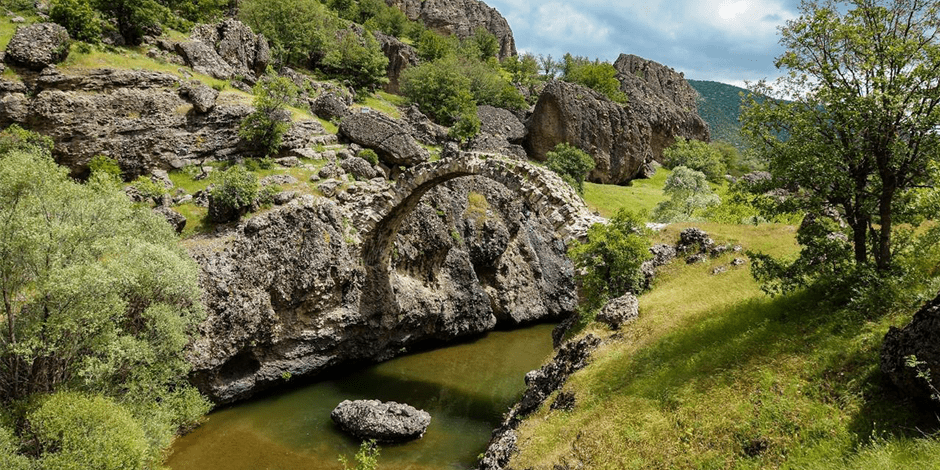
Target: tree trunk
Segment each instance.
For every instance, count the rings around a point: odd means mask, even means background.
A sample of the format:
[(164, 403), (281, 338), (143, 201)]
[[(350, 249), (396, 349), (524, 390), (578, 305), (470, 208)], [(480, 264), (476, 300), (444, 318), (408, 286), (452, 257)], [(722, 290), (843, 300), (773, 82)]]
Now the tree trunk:
[(891, 268), (892, 264), (891, 242), (892, 226), (892, 208), (893, 198), (896, 191), (896, 185), (893, 177), (884, 177), (883, 184), (879, 205), (880, 227), (878, 239), (878, 245), (875, 252), (876, 261), (878, 270), (883, 272)]

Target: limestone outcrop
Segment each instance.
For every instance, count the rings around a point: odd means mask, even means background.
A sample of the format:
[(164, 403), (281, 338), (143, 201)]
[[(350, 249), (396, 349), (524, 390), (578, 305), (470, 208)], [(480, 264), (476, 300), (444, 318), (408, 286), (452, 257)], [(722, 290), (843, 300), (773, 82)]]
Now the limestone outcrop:
[(194, 28), (189, 40), (175, 44), (175, 51), (197, 72), (225, 80), (240, 77), (253, 81), (253, 77), (263, 73), (272, 60), (270, 48), (263, 35), (253, 33), (249, 27), (238, 21), (230, 18), (216, 24), (201, 24)]
[(686, 81), (682, 74), (667, 66), (633, 55), (621, 54), (615, 62), (614, 67), (617, 71), (616, 77), (621, 83), (621, 90), (629, 97), (629, 106), (642, 116), (646, 117), (651, 128), (650, 145), (653, 156), (659, 162), (663, 162), (663, 150), (671, 145), (677, 137), (706, 141), (711, 138), (707, 124), (697, 113), (697, 93)]
[(401, 93), (400, 83), (401, 75), (407, 68), (418, 64), (418, 56), (415, 48), (402, 42), (394, 37), (375, 31), (373, 34), (378, 42), (382, 51), (389, 60), (387, 71), (387, 76), (389, 83), (385, 85), (384, 90), (390, 93), (397, 94)]
[[(940, 394), (940, 339), (940, 297), (939, 295), (916, 312), (910, 324), (901, 329), (894, 327), (890, 328), (884, 339), (881, 354), (881, 369), (905, 395), (921, 399), (928, 399), (933, 395)], [(929, 372), (930, 380), (918, 376), (920, 372)], [(916, 364), (910, 364), (908, 360), (912, 356), (916, 356)]]
[(525, 126), (513, 113), (507, 110), (486, 105), (477, 106), (477, 115), (481, 122), (480, 133), (469, 142), (469, 149), (478, 152), (496, 153), (516, 157), (520, 159), (526, 159), (526, 151), (521, 145), (525, 136)]
[(427, 27), (440, 33), (454, 35), (462, 39), (472, 36), (478, 28), (484, 28), (496, 37), (500, 44), (499, 59), (516, 55), (516, 47), (510, 26), (504, 17), (495, 9), (478, 0), (386, 0), (386, 4), (400, 8), (409, 19), (423, 22)]
[(66, 58), (69, 52), (70, 37), (65, 28), (55, 23), (39, 23), (30, 25), (18, 27), (6, 48), (4, 60), (8, 64), (21, 66), (34, 70), (41, 70), (47, 66), (61, 62)]
[(544, 88), (528, 123), (525, 144), (530, 158), (542, 161), (546, 159), (546, 154), (558, 144), (566, 142), (576, 146), (592, 155), (597, 165), (587, 179), (594, 182), (620, 184), (625, 183), (636, 177), (646, 163), (654, 160), (650, 145), (651, 129), (648, 121), (631, 106), (622, 106), (588, 88), (576, 84), (559, 81), (551, 81)]
[(331, 413), (331, 418), (342, 430), (351, 434), (361, 440), (373, 439), (379, 442), (403, 442), (422, 438), (431, 421), (431, 415), (423, 410), (419, 410), (409, 405), (395, 402), (383, 402), (376, 400), (343, 400)]
[(389, 117), (382, 113), (371, 113), (352, 114), (343, 119), (339, 128), (339, 135), (354, 143), (376, 151), (380, 159), (387, 164), (394, 166), (402, 165), (409, 166), (418, 164), (428, 160), (430, 156), (428, 151), (420, 146), (414, 138), (410, 129), (406, 123)]

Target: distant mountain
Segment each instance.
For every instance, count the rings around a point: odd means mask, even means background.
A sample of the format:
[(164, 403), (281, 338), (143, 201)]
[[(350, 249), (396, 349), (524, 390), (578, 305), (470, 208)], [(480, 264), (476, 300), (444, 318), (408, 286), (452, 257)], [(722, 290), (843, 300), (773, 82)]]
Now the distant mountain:
[(741, 126), (739, 120), (742, 98), (741, 93), (747, 93), (746, 89), (731, 85), (712, 81), (704, 81), (687, 79), (688, 83), (699, 93), (698, 110), (699, 115), (706, 121), (710, 129), (712, 141), (725, 141), (741, 149), (745, 146), (740, 132)]

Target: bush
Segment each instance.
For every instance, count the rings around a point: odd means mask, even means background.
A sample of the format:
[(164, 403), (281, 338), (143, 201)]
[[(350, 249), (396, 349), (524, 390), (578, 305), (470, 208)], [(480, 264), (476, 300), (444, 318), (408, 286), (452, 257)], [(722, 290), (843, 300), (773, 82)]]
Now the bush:
[(482, 62), (475, 58), (463, 58), (457, 61), (457, 68), (470, 80), (470, 91), (476, 103), (480, 105), (488, 105), (508, 109), (518, 110), (528, 107), (525, 99), (507, 77), (500, 73), (500, 68), (494, 58), (489, 62)]
[(126, 42), (131, 45), (139, 45), (144, 35), (159, 35), (163, 32), (161, 25), (172, 21), (175, 16), (164, 6), (153, 0), (95, 0), (95, 7), (108, 18), (113, 18), (119, 32)]
[(52, 0), (50, 7), (49, 16), (52, 21), (66, 28), (71, 38), (77, 40), (95, 44), (100, 41), (102, 30), (101, 22), (97, 13), (88, 0)]
[(358, 157), (364, 159), (372, 165), (378, 164), (379, 160), (377, 153), (371, 149), (361, 149), (357, 154)]
[(500, 45), (497, 37), (482, 27), (480, 27), (475, 30), (474, 35), (466, 40), (471, 41), (478, 53), (477, 59), (484, 61), (490, 58), (497, 57), (500, 51)]
[(619, 297), (628, 292), (638, 294), (644, 289), (645, 278), (640, 268), (643, 262), (651, 257), (649, 250), (651, 244), (640, 216), (621, 208), (608, 224), (596, 224), (588, 230), (588, 243), (575, 243), (568, 252), (574, 264), (584, 298), (583, 307), (589, 310), (600, 308), (607, 300)]
[(357, 90), (357, 95), (362, 95), (367, 91), (372, 91), (379, 85), (388, 83), (387, 70), (389, 62), (371, 32), (365, 31), (361, 38), (354, 30), (347, 29), (339, 32), (340, 39), (333, 44), (320, 63), (336, 74), (350, 81), (352, 86)]
[(551, 151), (547, 152), (547, 157), (546, 164), (548, 168), (560, 176), (575, 189), (579, 194), (583, 194), (584, 190), (583, 184), (587, 175), (595, 166), (595, 162), (591, 156), (582, 150), (567, 143), (560, 143)]
[(250, 209), (257, 199), (259, 192), (259, 184), (256, 176), (240, 165), (235, 165), (221, 173), (218, 184), (210, 192), (209, 218), (216, 222), (223, 223), (237, 220)]
[(0, 158), (7, 154), (16, 151), (21, 151), (37, 155), (50, 156), (54, 144), (51, 138), (38, 133), (26, 130), (16, 124), (12, 124), (0, 133)]
[(131, 184), (141, 195), (143, 197), (148, 200), (157, 201), (167, 194), (166, 188), (161, 184), (156, 183), (149, 177), (141, 175), (136, 178)]
[(290, 115), (286, 113), (286, 106), (294, 100), (298, 92), (297, 87), (288, 78), (277, 76), (270, 68), (266, 75), (253, 87), (255, 112), (247, 116), (240, 124), (239, 135), (258, 149), (267, 157), (279, 151), (283, 135), (288, 129), (291, 124), (283, 119)]
[(720, 147), (696, 140), (677, 137), (673, 145), (664, 150), (664, 166), (670, 169), (681, 166), (703, 173), (710, 182), (721, 182), (728, 168), (726, 162), (732, 163), (736, 157), (736, 150), (732, 148)]
[(342, 465), (344, 470), (376, 470), (378, 467), (378, 458), (380, 453), (380, 449), (376, 444), (376, 440), (368, 440), (362, 442), (360, 446), (359, 451), (355, 454), (354, 459), (356, 463), (355, 467), (348, 467), (348, 462), (345, 456), (340, 455), (338, 460)]
[(475, 110), (475, 104), (470, 89), (470, 79), (462, 72), (454, 58), (448, 58), (406, 69), (403, 73), (402, 80), (402, 92), (412, 103), (416, 103), (421, 111), (437, 122), (447, 126), (453, 125), (458, 118)]
[(470, 140), (480, 132), (481, 123), (474, 107), (473, 111), (465, 113), (461, 117), (449, 130), (448, 135), (462, 145), (468, 144)]
[(570, 54), (565, 54), (561, 76), (563, 80), (585, 86), (603, 94), (613, 101), (622, 104), (626, 103), (628, 98), (620, 89), (620, 82), (616, 77), (616, 69), (609, 63), (598, 60), (591, 61), (584, 57), (575, 57)]
[(456, 48), (455, 39), (443, 36), (431, 30), (424, 30), (418, 39), (416, 46), (419, 58), (424, 62), (429, 63), (444, 59), (453, 56), (456, 52)]
[(114, 180), (119, 181), (122, 179), (122, 170), (115, 159), (102, 155), (97, 155), (90, 160), (89, 165), (90, 174), (93, 175), (99, 173), (107, 175)]
[(270, 42), (275, 59), (281, 63), (288, 63), (308, 67), (311, 57), (325, 54), (326, 45), (334, 39), (334, 34), (340, 26), (338, 17), (317, 0), (244, 0), (239, 3), (239, 18), (256, 32), (264, 35)]
[(682, 166), (675, 168), (666, 180), (663, 193), (671, 198), (662, 202), (655, 207), (651, 218), (656, 222), (669, 223), (691, 220), (693, 215), (706, 209), (721, 204), (721, 200), (711, 189), (705, 175), (701, 172)]

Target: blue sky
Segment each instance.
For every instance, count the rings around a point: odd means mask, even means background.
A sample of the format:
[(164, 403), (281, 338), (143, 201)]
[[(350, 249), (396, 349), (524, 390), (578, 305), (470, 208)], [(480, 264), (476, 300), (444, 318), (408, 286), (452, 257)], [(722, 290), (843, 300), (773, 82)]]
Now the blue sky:
[(719, 81), (742, 86), (745, 80), (772, 79), (780, 75), (773, 65), (774, 59), (783, 52), (778, 43), (778, 27), (797, 16), (798, 0), (634, 0), (616, 2), (605, 0), (574, 0), (537, 2), (528, 0), (483, 0), (501, 12), (509, 21), (519, 50), (561, 58), (565, 52), (612, 61), (621, 53), (630, 53), (664, 64), (684, 73), (687, 78)]

